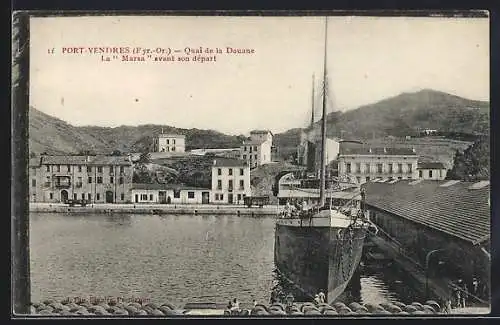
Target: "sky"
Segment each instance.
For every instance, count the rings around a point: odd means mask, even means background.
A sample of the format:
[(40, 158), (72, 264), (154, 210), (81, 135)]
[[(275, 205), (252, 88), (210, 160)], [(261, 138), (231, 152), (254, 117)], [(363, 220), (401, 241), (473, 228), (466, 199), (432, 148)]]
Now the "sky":
[[(77, 126), (92, 125), (116, 127), (122, 125), (161, 124), (184, 128), (212, 129), (228, 134), (248, 134), (251, 129), (269, 129), (275, 133), (306, 126), (310, 120), (313, 74), (315, 78), (315, 105), (319, 119), (324, 55), (325, 17), (249, 17), (99, 16), (95, 17), (35, 17), (30, 23), (30, 106)], [(327, 47), (328, 95), (328, 111), (352, 109), (406, 92), (413, 92), (429, 88), (476, 100), (489, 100), (489, 20), (484, 18), (332, 17), (328, 18)], [(122, 61), (122, 54), (100, 54), (93, 51), (94, 47), (122, 48), (130, 56), (142, 56), (131, 52), (136, 48), (149, 49), (151, 57), (144, 56), (146, 61)], [(186, 48), (197, 49), (219, 49), (223, 53), (187, 53)], [(253, 51), (253, 53), (227, 53), (227, 47)], [(151, 61), (156, 57), (166, 59), (169, 50), (175, 61)], [(194, 56), (208, 58), (216, 61), (204, 62), (193, 61)], [(189, 57), (190, 61), (177, 61), (182, 57)], [(102, 61), (109, 56), (111, 61)]]

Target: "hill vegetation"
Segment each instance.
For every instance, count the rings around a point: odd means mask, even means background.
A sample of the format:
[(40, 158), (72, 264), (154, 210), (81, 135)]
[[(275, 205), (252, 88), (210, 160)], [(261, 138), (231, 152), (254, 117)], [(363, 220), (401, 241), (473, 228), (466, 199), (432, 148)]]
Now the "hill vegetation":
[(455, 154), (453, 167), (447, 174), (447, 179), (470, 181), (486, 180), (490, 180), (490, 137), (482, 137), (461, 153), (458, 149)]

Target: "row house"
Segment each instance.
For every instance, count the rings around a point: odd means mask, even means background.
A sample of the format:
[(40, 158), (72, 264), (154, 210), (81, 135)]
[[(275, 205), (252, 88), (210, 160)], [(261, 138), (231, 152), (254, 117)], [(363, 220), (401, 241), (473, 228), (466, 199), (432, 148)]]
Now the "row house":
[(39, 158), (30, 160), (29, 168), (30, 186), (30, 202), (65, 202), (69, 199), (85, 200), (91, 203), (125, 203), (131, 201), (130, 194), (133, 175), (133, 166), (130, 156), (50, 156), (44, 155)]
[(443, 163), (439, 162), (419, 162), (417, 166), (418, 174), (418, 179), (433, 180), (444, 180), (447, 174), (447, 170)]
[(245, 196), (251, 196), (250, 173), (250, 168), (245, 161), (236, 159), (220, 158), (216, 158), (213, 162), (211, 176), (212, 174), (211, 202), (214, 203), (243, 204)]
[(272, 142), (273, 136), (272, 131), (266, 130), (254, 130), (250, 132), (250, 139), (244, 142), (240, 147), (240, 154), (239, 158), (247, 162), (248, 166), (252, 168), (265, 164), (272, 162), (273, 146)]
[(348, 176), (360, 184), (376, 179), (415, 179), (417, 175), (417, 163), (418, 157), (414, 149), (408, 148), (367, 148), (363, 146), (346, 148), (341, 146), (338, 161), (339, 176)]
[(148, 203), (171, 204), (206, 204), (210, 203), (210, 189), (186, 186), (182, 184), (144, 184), (134, 183), (131, 192), (133, 203)]

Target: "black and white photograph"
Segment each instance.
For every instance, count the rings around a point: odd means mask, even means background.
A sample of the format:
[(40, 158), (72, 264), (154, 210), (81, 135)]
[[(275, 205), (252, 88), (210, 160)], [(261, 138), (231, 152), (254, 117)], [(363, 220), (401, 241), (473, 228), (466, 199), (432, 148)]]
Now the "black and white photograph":
[[(13, 51), (13, 57), (25, 55), (26, 101), (14, 101), (13, 111), (26, 112), (26, 220), (14, 223), (19, 227), (15, 251), (27, 253), (13, 265), (15, 304), (31, 316), (53, 318), (198, 318), (202, 317), (235, 318), (289, 317), (350, 318), (376, 316), (404, 318), (486, 316), (491, 312), (490, 91), (490, 22), (487, 10), (467, 14), (439, 15), (316, 14), (312, 15), (158, 15), (30, 15), (27, 43), (16, 38), (14, 25), (13, 44), (26, 51)], [(13, 83), (24, 74), (20, 62), (13, 60)]]

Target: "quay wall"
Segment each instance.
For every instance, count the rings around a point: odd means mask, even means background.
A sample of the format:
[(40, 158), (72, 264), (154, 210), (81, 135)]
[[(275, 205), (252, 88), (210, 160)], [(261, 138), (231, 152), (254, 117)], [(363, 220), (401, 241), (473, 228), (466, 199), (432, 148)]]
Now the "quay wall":
[(135, 214), (189, 214), (212, 215), (230, 215), (253, 216), (274, 216), (278, 213), (280, 208), (276, 206), (252, 207), (249, 208), (241, 205), (221, 205), (173, 204), (168, 205), (162, 204), (94, 204), (83, 207), (76, 205), (72, 207), (66, 204), (52, 204), (30, 203), (29, 211), (32, 213), (77, 213), (108, 214), (112, 213)]

